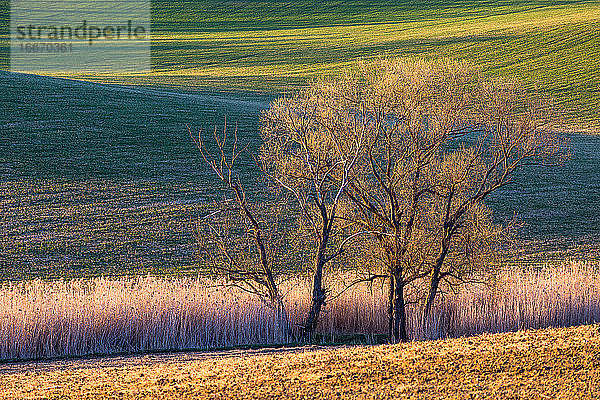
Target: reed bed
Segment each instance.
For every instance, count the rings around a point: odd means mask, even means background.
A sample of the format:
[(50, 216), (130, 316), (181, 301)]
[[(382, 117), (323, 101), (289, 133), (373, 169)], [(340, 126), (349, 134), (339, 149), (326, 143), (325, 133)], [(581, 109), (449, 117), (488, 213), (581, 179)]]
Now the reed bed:
[(35, 358), (102, 353), (149, 351), (163, 349), (213, 348), (248, 344), (270, 344), (285, 340), (285, 336), (272, 311), (242, 292), (226, 288), (202, 279), (170, 279), (150, 277), (111, 280), (102, 278), (53, 282), (34, 281), (3, 285), (0, 289), (0, 359)]
[[(25, 359), (100, 353), (133, 352), (169, 349), (205, 349), (244, 345), (264, 345), (290, 342), (284, 325), (279, 323), (275, 313), (254, 297), (220, 282), (197, 278), (175, 278), (135, 277), (137, 278), (42, 281), (37, 280), (17, 283), (4, 283), (0, 288), (0, 359)], [(471, 335), (484, 332), (499, 332), (542, 327), (586, 324), (600, 321), (600, 265), (589, 263), (570, 263), (557, 267), (549, 266), (523, 269), (507, 268), (496, 274), (490, 284), (472, 284), (465, 286), (457, 293), (441, 296), (430, 323), (423, 327), (416, 307), (409, 309), (409, 333), (415, 340)], [(385, 333), (387, 323), (385, 286), (355, 286), (327, 303), (322, 316), (318, 332), (329, 335), (339, 335), (360, 333), (370, 335)], [(291, 320), (295, 324), (299, 322), (309, 303), (309, 290), (298, 281), (288, 283), (286, 300)]]
[(427, 326), (422, 326), (415, 313), (411, 315), (411, 330), (414, 338), (427, 339), (468, 336), (484, 333), (495, 333), (551, 327), (563, 327), (595, 323), (600, 321), (600, 263), (571, 262), (556, 266), (532, 266), (524, 268), (505, 268), (498, 273), (491, 284), (471, 284), (463, 286), (458, 293), (446, 296), (438, 304), (432, 320)]

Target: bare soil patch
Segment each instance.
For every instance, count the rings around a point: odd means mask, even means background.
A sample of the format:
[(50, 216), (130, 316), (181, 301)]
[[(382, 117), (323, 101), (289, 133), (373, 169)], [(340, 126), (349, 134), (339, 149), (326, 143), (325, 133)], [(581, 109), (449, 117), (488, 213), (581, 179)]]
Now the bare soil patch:
[(0, 368), (0, 398), (134, 398), (163, 399), (188, 398), (425, 398), (525, 398), (529, 399), (562, 398), (592, 399), (600, 397), (600, 333), (598, 324), (579, 327), (537, 330), (454, 339), (393, 345), (330, 348), (286, 349), (159, 355), (5, 365)]

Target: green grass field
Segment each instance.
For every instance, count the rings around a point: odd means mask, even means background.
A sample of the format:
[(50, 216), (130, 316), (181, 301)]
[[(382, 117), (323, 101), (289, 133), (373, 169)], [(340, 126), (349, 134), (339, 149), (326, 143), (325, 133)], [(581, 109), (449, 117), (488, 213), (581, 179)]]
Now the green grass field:
[[(461, 1), (399, 2), (335, 1), (185, 1), (153, 1), (153, 70), (152, 74), (65, 76), (86, 80), (148, 86), (132, 88), (0, 72), (0, 129), (0, 206), (0, 279), (151, 273), (193, 273), (198, 270), (193, 221), (201, 215), (207, 199), (222, 195), (207, 176), (185, 127), (209, 130), (227, 117), (231, 124), (238, 123), (241, 140), (258, 147), (258, 115), (273, 97), (322, 74), (337, 73), (359, 59), (386, 55), (467, 58), (481, 65), (487, 73), (521, 77), (531, 86), (552, 92), (569, 112), (571, 124), (582, 130), (596, 126), (600, 120), (600, 2), (554, 2), (532, 1), (500, 2)], [(573, 158), (563, 167), (547, 171), (530, 171), (519, 186), (508, 188), (507, 196), (492, 200), (498, 219), (510, 218), (515, 211), (526, 224), (524, 238), (530, 240), (527, 258), (597, 257), (600, 201), (597, 177), (600, 163), (599, 137), (573, 135)], [(254, 176), (251, 168), (244, 167), (244, 172)]]
[[(195, 221), (203, 214), (206, 203), (223, 195), (203, 164), (186, 128), (211, 130), (215, 124), (222, 125), (226, 116), (238, 126), (244, 142), (257, 146), (257, 128), (260, 109), (266, 107), (270, 98), (249, 93), (223, 94), (168, 92), (144, 88), (127, 88), (21, 74), (0, 73), (2, 103), (0, 121), (0, 279), (47, 278), (100, 275), (183, 273), (192, 267), (191, 273), (197, 272), (198, 256), (194, 237)], [(254, 170), (243, 165), (246, 174)]]
[(129, 76), (79, 76), (79, 78), (99, 81), (210, 89), (245, 89), (280, 92), (302, 84), (316, 76), (338, 72), (359, 58), (369, 58), (385, 55), (412, 57), (447, 57), (470, 60), (480, 65), (486, 73), (504, 76), (514, 76), (526, 81), (529, 87), (549, 91), (568, 113), (568, 123), (582, 130), (598, 128), (600, 96), (600, 1), (445, 1), (400, 2), (334, 1), (205, 1), (201, 2), (156, 0), (152, 4), (153, 33), (152, 54), (154, 71), (150, 74)]
[[(243, 92), (211, 93), (124, 87), (0, 72), (0, 85), (3, 103), (0, 115), (0, 210), (0, 280), (108, 275), (163, 274), (195, 274), (201, 270), (194, 233), (196, 219), (207, 213), (207, 202), (225, 195), (202, 162), (185, 126), (211, 132), (215, 124), (222, 125), (226, 115), (231, 127), (236, 123), (241, 141), (255, 148), (259, 146), (258, 127), (259, 111), (266, 107), (271, 97)], [(490, 199), (498, 220), (508, 220), (515, 212), (524, 225), (521, 234), (527, 241), (526, 252), (519, 259), (535, 262), (567, 258), (598, 259), (598, 225), (600, 221), (600, 184), (597, 179), (600, 168), (600, 136), (571, 135), (573, 156), (563, 167), (530, 169), (518, 177), (518, 184), (505, 188), (503, 194)], [(257, 178), (256, 167), (242, 163), (239, 168), (251, 190)]]

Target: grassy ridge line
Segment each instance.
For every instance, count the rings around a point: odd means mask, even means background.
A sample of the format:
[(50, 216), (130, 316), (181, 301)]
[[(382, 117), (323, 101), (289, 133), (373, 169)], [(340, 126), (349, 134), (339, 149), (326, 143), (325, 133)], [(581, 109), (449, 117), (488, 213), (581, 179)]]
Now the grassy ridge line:
[(545, 2), (521, 1), (512, 5), (471, 1), (454, 4), (450, 2), (425, 2), (411, 8), (405, 3), (390, 5), (378, 3), (370, 9), (359, 1), (349, 2), (326, 2), (330, 9), (312, 8), (304, 2), (290, 9), (276, 7), (274, 2), (241, 2), (239, 7), (230, 6), (237, 3), (213, 2), (215, 9), (193, 7), (185, 8), (179, 3), (154, 12), (156, 29), (153, 47), (153, 62), (157, 68), (152, 74), (131, 76), (77, 76), (84, 79), (112, 82), (200, 88), (281, 91), (300, 85), (317, 76), (339, 72), (359, 58), (369, 58), (384, 54), (390, 55), (427, 58), (444, 56), (471, 60), (482, 66), (485, 72), (494, 75), (515, 76), (527, 82), (529, 86), (550, 92), (567, 112), (571, 123), (583, 128), (597, 129), (600, 123), (600, 30), (600, 2), (566, 2), (555, 5)]
[(570, 328), (550, 329), (396, 345), (342, 348), (303, 352), (280, 352), (268, 355), (206, 358), (202, 355), (158, 358), (155, 363), (94, 363), (86, 362), (80, 369), (76, 362), (60, 368), (23, 368), (27, 371), (8, 368), (0, 376), (1, 398), (142, 398), (182, 399), (191, 398), (236, 398), (253, 399), (276, 398), (429, 398), (483, 399), (524, 398), (531, 399), (564, 398), (591, 399), (600, 396), (600, 334), (598, 325)]
[(441, 13), (448, 16), (464, 18), (497, 14), (507, 14), (541, 7), (581, 3), (581, 1), (548, 1), (540, 0), (498, 1), (466, 0), (423, 0), (416, 2), (408, 0), (391, 1), (387, 0), (325, 0), (317, 2), (306, 0), (287, 1), (273, 0), (230, 1), (210, 0), (199, 2), (192, 0), (154, 0), (152, 4), (154, 21), (153, 30), (168, 30), (176, 25), (178, 30), (191, 28), (220, 31), (235, 29), (277, 29), (283, 27), (311, 27), (400, 21), (404, 22), (427, 19), (437, 19)]

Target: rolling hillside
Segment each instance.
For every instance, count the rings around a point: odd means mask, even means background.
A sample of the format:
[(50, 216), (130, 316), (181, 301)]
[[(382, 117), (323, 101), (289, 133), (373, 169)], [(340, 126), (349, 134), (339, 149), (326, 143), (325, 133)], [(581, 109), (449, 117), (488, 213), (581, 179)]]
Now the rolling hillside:
[(412, 57), (448, 57), (472, 60), (490, 74), (512, 76), (525, 80), (529, 86), (552, 93), (569, 114), (568, 124), (576, 124), (580, 130), (598, 128), (600, 96), (600, 1), (541, 1), (521, 0), (513, 2), (457, 1), (388, 2), (384, 1), (368, 2), (363, 0), (314, 2), (303, 0), (293, 2), (279, 1), (157, 1), (153, 2), (153, 34), (152, 55), (154, 70), (152, 74), (141, 76), (82, 76), (78, 78), (112, 82), (146, 84), (192, 88), (248, 89), (279, 92), (301, 84), (318, 75), (338, 72), (359, 58), (393, 55)]
[[(208, 179), (185, 127), (208, 131), (227, 120), (237, 123), (239, 136), (254, 147), (259, 144), (257, 132), (259, 114), (275, 96), (320, 75), (339, 72), (359, 58), (386, 55), (466, 58), (480, 64), (488, 74), (518, 76), (534, 87), (553, 93), (568, 112), (567, 123), (579, 131), (600, 131), (600, 59), (600, 1), (544, 1), (524, 0), (500, 2), (439, 0), (418, 2), (352, 1), (177, 1), (153, 0), (153, 71), (149, 74), (65, 76), (84, 80), (127, 85), (103, 85), (0, 71), (0, 124), (4, 140), (0, 140), (0, 201), (7, 215), (0, 223), (0, 244), (5, 256), (0, 261), (0, 277), (48, 277), (176, 271), (194, 274), (196, 259), (192, 220), (202, 213), (198, 203), (212, 198), (215, 183)], [(522, 185), (507, 188), (506, 196), (490, 200), (501, 221), (516, 212), (526, 225), (526, 238), (537, 242), (527, 244), (536, 259), (585, 253), (584, 259), (597, 258), (597, 229), (600, 212), (597, 182), (599, 137), (572, 135), (573, 158), (562, 168), (529, 172)], [(131, 84), (151, 86), (131, 88)]]

